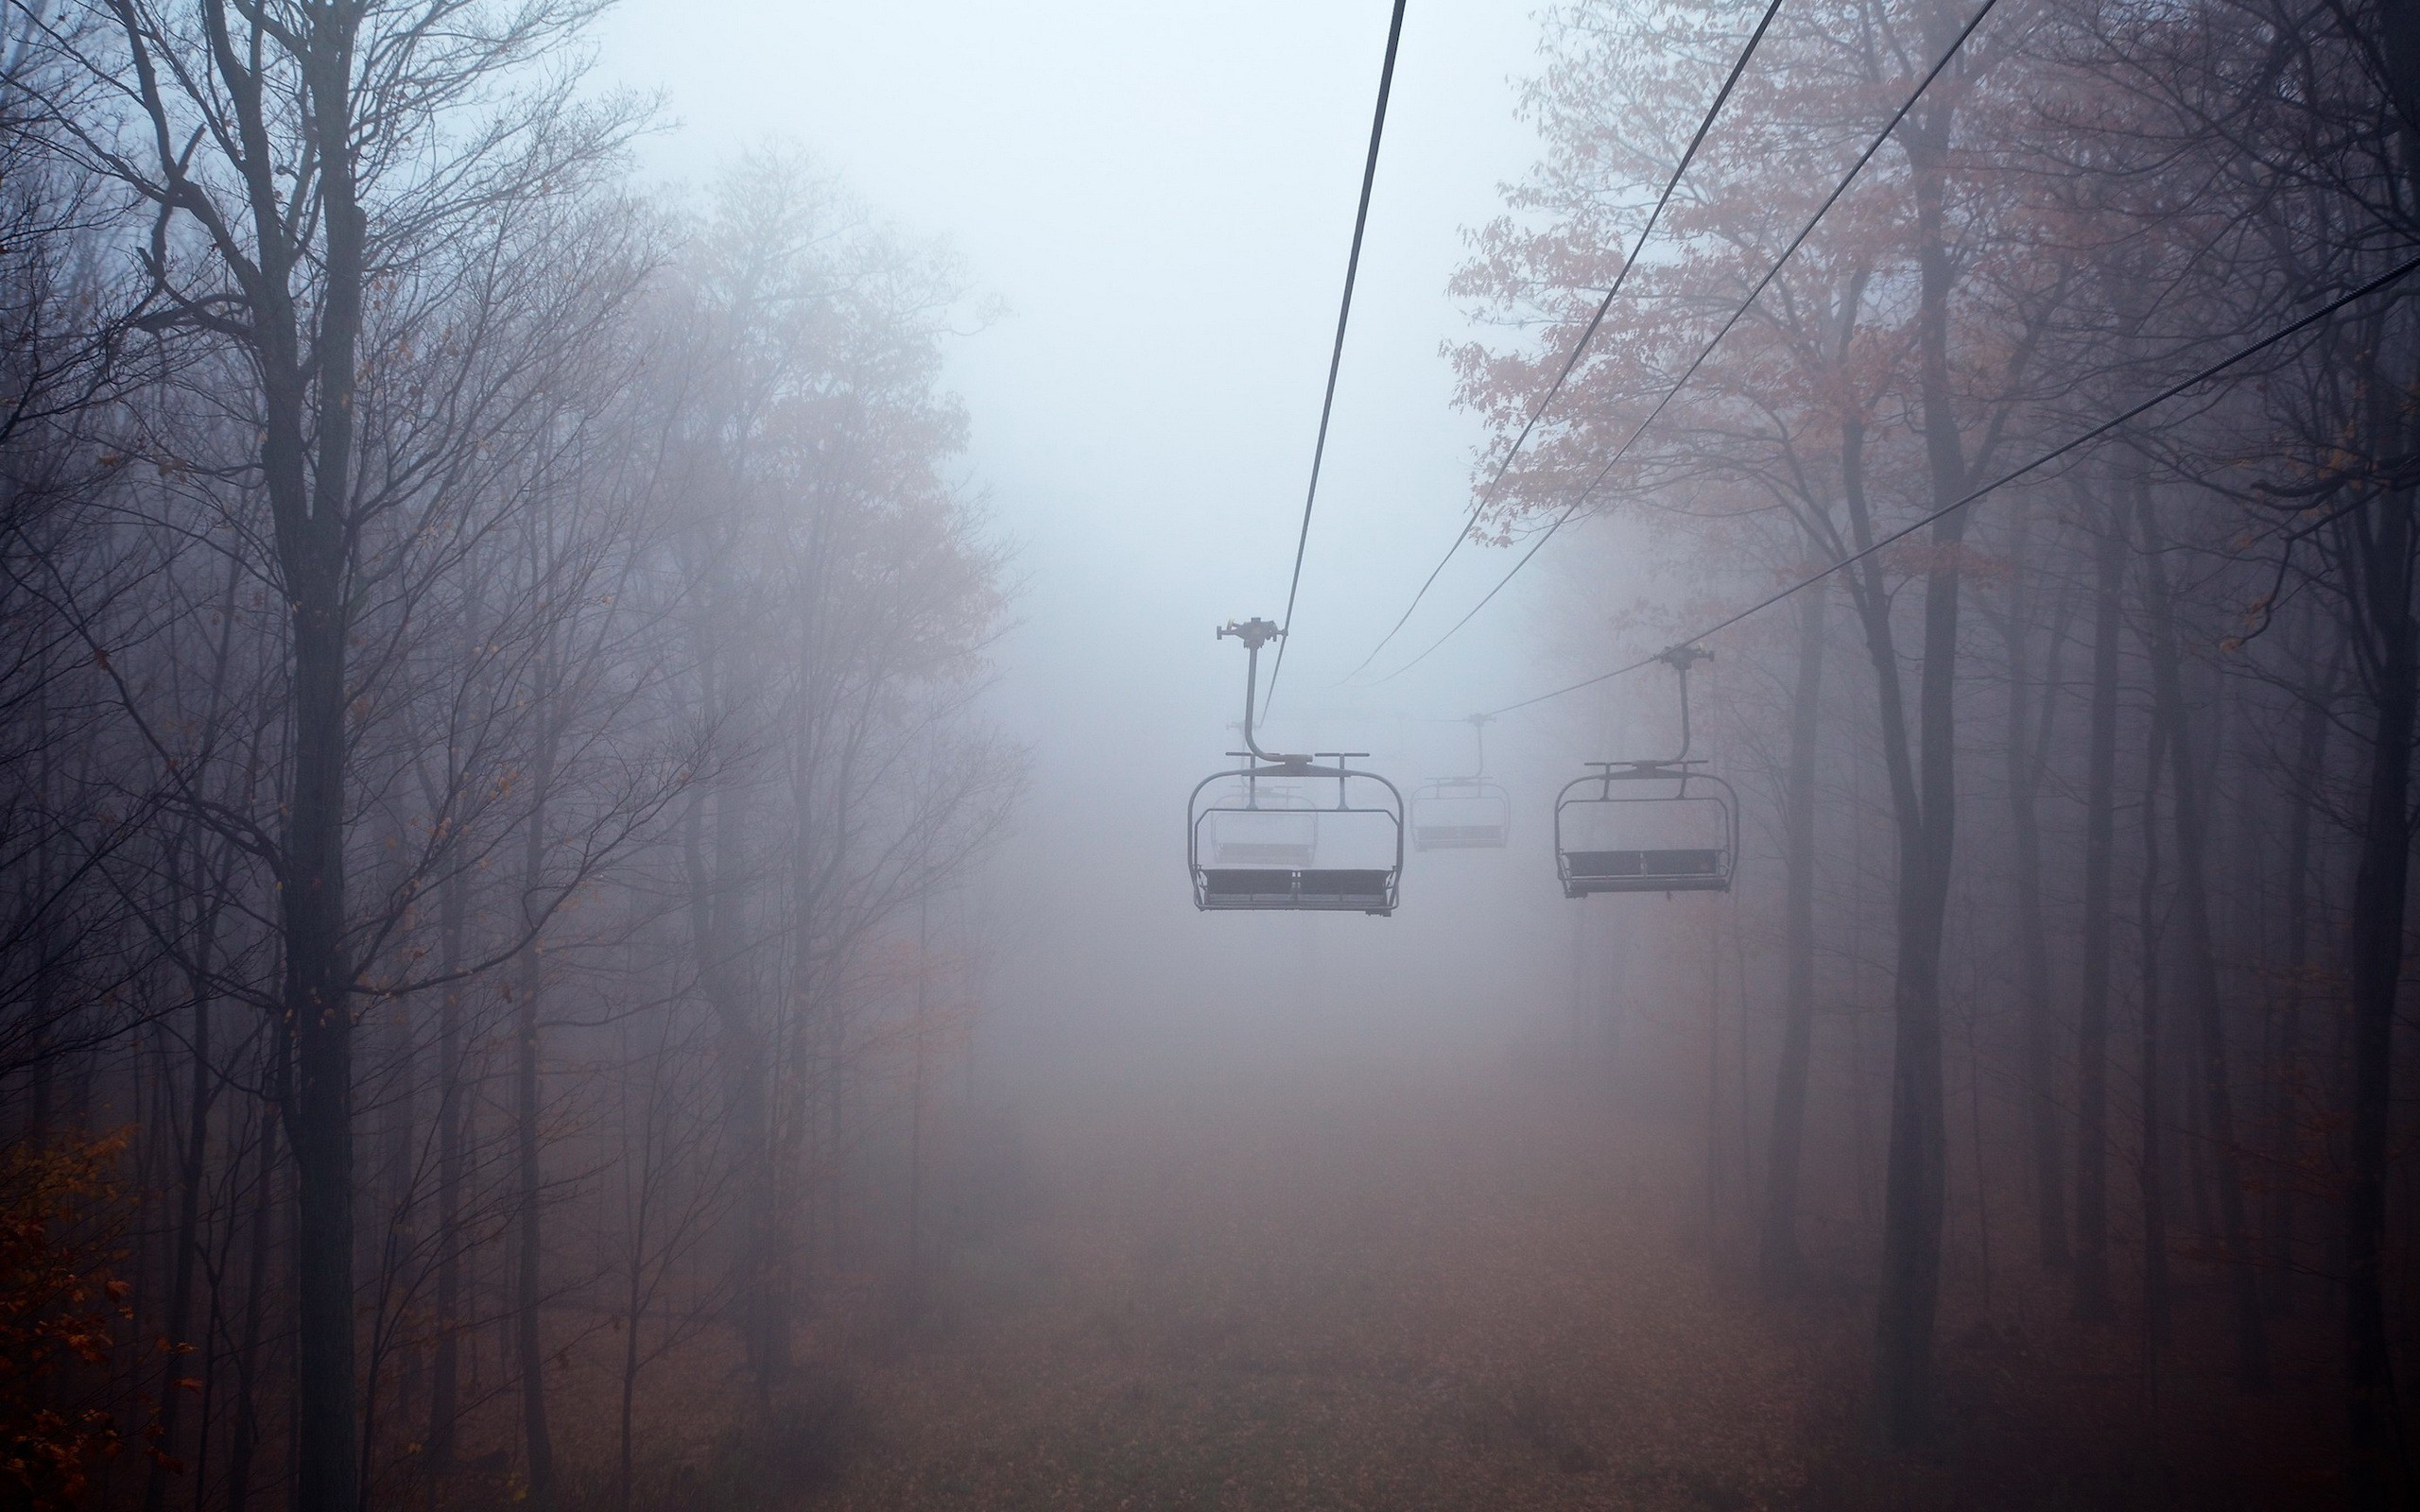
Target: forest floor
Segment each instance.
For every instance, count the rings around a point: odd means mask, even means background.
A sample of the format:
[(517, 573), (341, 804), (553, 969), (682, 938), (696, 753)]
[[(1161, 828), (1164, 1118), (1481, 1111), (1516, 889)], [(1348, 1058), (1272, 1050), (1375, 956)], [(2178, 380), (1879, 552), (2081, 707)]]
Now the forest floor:
[(2227, 1390), (2216, 1361), (2183, 1348), (2169, 1367), (2154, 1450), (2134, 1333), (2084, 1333), (2062, 1321), (2055, 1293), (2002, 1297), (1989, 1323), (1953, 1296), (1944, 1308), (1939, 1443), (1918, 1455), (1876, 1452), (1859, 1409), (1869, 1298), (1842, 1289), (1771, 1308), (1706, 1252), (1702, 1191), (1650, 1174), (1701, 1169), (1683, 1146), (1580, 1107), (1545, 1076), (1446, 1095), (1408, 1086), (1210, 1111), (1167, 1106), (1075, 1128), (1033, 1155), (1028, 1201), (950, 1246), (914, 1321), (824, 1341), (837, 1373), (808, 1508), (1828, 1508), (2277, 1507), (2321, 1501), (2326, 1380), (2317, 1364), (2257, 1403)]

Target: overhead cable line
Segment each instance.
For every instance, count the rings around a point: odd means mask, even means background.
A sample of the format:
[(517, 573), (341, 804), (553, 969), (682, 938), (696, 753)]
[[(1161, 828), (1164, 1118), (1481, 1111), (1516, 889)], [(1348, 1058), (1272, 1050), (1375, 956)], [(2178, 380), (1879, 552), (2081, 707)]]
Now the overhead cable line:
[(1591, 480), (1484, 597), (1425, 650), (1379, 681), (1388, 681), (1417, 665), (1444, 644), (1492, 601), (1581, 507), (1676, 397), (1687, 387), (1704, 363), (1745, 316), (1843, 196), (1996, 6), (1998, 0), (1984, 0), (1955, 39), (1877, 133), (1805, 225), (1688, 366)]
[[(1704, 640), (1883, 550), (1995, 491), (2105, 436), (2152, 409), (2213, 379), (2224, 371), (2289, 339), (2348, 306), (2384, 289), (2420, 270), (2420, 257), (2415, 255), (2377, 277), (2056, 447), (1998, 476), (1950, 504), (1927, 513), (1723, 619), (1699, 629), (1676, 644), (1690, 645)], [(1669, 653), (1660, 652), (1608, 672), (1488, 712), (1489, 718), (1531, 707), (1658, 663)]]
[(1347, 329), (1402, 28), (1408, 0), (1395, 0), (1386, 44), (1338, 319), (1285, 612), (1280, 624), (1277, 655), (1263, 709), (1272, 700), (1282, 670), (1304, 563)]
[(1398, 619), (1359, 664), (1345, 676), (1349, 679), (1364, 671), (1402, 628), (1492, 503), (1514, 458), (1571, 374), (1620, 291), (1682, 179), (1715, 123), (1784, 2), (1771, 1), (1666, 183), (1616, 280), (1593, 313), (1548, 388), (1535, 404), (1464, 524)]

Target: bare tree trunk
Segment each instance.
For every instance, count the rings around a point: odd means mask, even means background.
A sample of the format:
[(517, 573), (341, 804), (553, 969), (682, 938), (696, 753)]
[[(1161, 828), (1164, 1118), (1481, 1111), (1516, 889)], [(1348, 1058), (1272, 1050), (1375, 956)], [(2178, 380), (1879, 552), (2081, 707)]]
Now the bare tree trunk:
[(2161, 771), (2171, 732), (2167, 719), (2155, 712), (2142, 799), (2142, 868), (2137, 895), (2137, 928), (2140, 937), (2139, 988), (2139, 1101), (2141, 1108), (2137, 1177), (2143, 1232), (2142, 1290), (2146, 1390), (2156, 1412), (2160, 1354), (2169, 1334), (2169, 1248), (2163, 1144), (2166, 1114), (2163, 1108), (2161, 1039), (2164, 928), (2158, 916), (2161, 853), (2157, 816)]
[(1962, 1015), (1968, 1061), (1971, 1162), (1975, 1184), (1979, 1268), (1981, 1311), (1988, 1319), (1994, 1310), (1994, 1298), (1989, 1200), (1990, 1185), (1985, 1156), (1982, 1110), (1983, 1094), (1979, 1055), (1975, 1031), (1975, 1013), (1970, 1010)]
[[(32, 1064), (24, 1132), (29, 1147), (46, 1148), (54, 1129), (55, 1063), (47, 1046), (49, 1026), (57, 1021), (57, 972), (50, 965), (57, 957), (50, 909), (40, 907), (31, 924), (26, 944), (37, 965), (28, 987)], [(31, 861), (35, 899), (51, 899), (56, 867), (57, 763), (56, 742), (43, 740), (36, 754), (35, 792), (43, 826)], [(46, 643), (36, 650), (33, 716), (38, 728), (50, 728), (51, 651)]]
[(272, 1258), (272, 1214), (275, 1209), (276, 1120), (264, 1116), (258, 1136), (259, 1151), (240, 1339), (235, 1355), (237, 1411), (232, 1433), (226, 1512), (247, 1512), (252, 1483), (252, 1464), (259, 1438), (259, 1394), (262, 1388), (259, 1362), (264, 1334), (268, 1276)]
[[(1883, 1435), (1892, 1445), (1911, 1445), (1930, 1435), (1932, 1341), (1938, 1302), (1945, 1190), (1945, 1131), (1940, 965), (1955, 831), (1954, 701), (1961, 584), (1957, 561), (1969, 512), (1960, 508), (1943, 516), (1927, 531), (1934, 558), (1927, 574), (1913, 770), (1903, 731), (1886, 727), (1899, 827), (1892, 1122), (1887, 1152), (1882, 1262), (1876, 1325), (1876, 1400)], [(1944, 163), (1950, 108), (1937, 105), (1910, 120), (1909, 154), (1914, 172), (1918, 227), (1920, 398), (1931, 493), (1945, 507), (1964, 493), (1966, 473), (1948, 362), (1947, 299), (1954, 276), (1944, 220)], [(1868, 619), (1888, 625), (1889, 601), (1877, 593)], [(1876, 644), (1877, 667), (1887, 646)]]
[[(278, 552), (290, 610), (292, 767), (281, 890), (286, 1022), (293, 1026), (295, 1087), (286, 1116), (297, 1177), (297, 1512), (353, 1512), (362, 1499), (355, 1417), (353, 1019), (345, 926), (347, 561), (367, 222), (355, 198), (351, 45), (361, 17), (350, 9), (314, 11), (295, 51), (313, 135), (323, 146), (320, 200), (324, 226), (318, 299), (306, 324), (290, 289), (296, 266), (262, 267), (254, 326), (265, 411), (261, 470), (275, 518)], [(278, 215), (273, 191), (254, 185), (254, 208)]]
[(2414, 546), (2411, 494), (2395, 493), (2365, 512), (2368, 539), (2359, 558), (2375, 713), (2348, 927), (2352, 1092), (2345, 1228), (2348, 1422), (2356, 1501), (2363, 1505), (2388, 1505), (2399, 1435), (2383, 1296), (2394, 1023), (2402, 968), (2409, 876), (2411, 747), (2420, 713), (2420, 662), (2411, 601)]
[[(521, 951), (515, 1002), (515, 1147), (517, 1188), (517, 1246), (514, 1305), (516, 1353), (528, 1477), (527, 1499), (535, 1512), (550, 1512), (555, 1496), (555, 1469), (546, 1401), (541, 1305), (543, 1300), (541, 1023), (544, 981), (542, 939), (535, 934)], [(548, 799), (553, 777), (555, 712), (544, 709), (532, 776), (533, 798), (527, 823), (523, 894), (526, 907), (533, 906), (544, 881)], [(552, 654), (543, 651), (538, 659), (543, 700), (552, 698)]]
[(918, 902), (918, 955), (913, 1026), (908, 1205), (908, 1290), (911, 1316), (922, 1314), (924, 1283), (922, 1226), (926, 1091), (929, 944), (929, 896), (920, 896)]
[[(748, 1009), (736, 971), (740, 803), (727, 779), (695, 789), (684, 821), (683, 841), (692, 943), (700, 992), (716, 1018), (717, 1063), (724, 1086), (738, 1194), (739, 1251), (735, 1282), (741, 1334), (760, 1404), (773, 1383), (774, 1368), (769, 1346), (770, 1328), (761, 1282), (769, 1263), (771, 1165), (766, 1089), (766, 1038)], [(704, 833), (709, 799), (714, 812), (714, 841), (710, 853)], [(707, 708), (718, 711), (708, 666)]]
[(631, 1512), (634, 1486), (633, 1433), (635, 1388), (641, 1366), (639, 1335), (646, 1313), (638, 1272), (633, 1268), (619, 1380), (618, 1423), (618, 1506), (621, 1512)]
[(442, 882), (440, 902), (440, 970), (445, 980), (439, 1005), (439, 1063), (437, 1233), (435, 1288), (437, 1333), (431, 1375), (425, 1474), (430, 1505), (434, 1507), (452, 1470), (457, 1441), (462, 1319), (461, 1196), (465, 1136), (464, 1040), (462, 963), (467, 921), (467, 879), (458, 866)]
[(2136, 500), (2144, 539), (2146, 593), (2155, 701), (2168, 732), (2177, 859), (2177, 900), (2183, 914), (2185, 988), (2191, 999), (2198, 1051), (2194, 1062), (2210, 1167), (2216, 1187), (2221, 1232), (2234, 1299), (2237, 1376), (2243, 1390), (2266, 1390), (2269, 1373), (2266, 1326), (2236, 1141), (2225, 1032), (2204, 850), (2207, 818), (2202, 787), (2203, 773), (2187, 729), (2182, 662), (2155, 500), (2144, 485)]
[(296, 1512), (352, 1512), (359, 1494), (354, 1434), (353, 1023), (343, 938), (343, 626), (333, 571), (300, 575), (318, 581), (294, 595), (295, 769), (287, 842), (288, 879), (280, 893), (285, 915), (286, 1018), (294, 1026), (296, 1085), (288, 1117), (298, 1179), (298, 1260), (299, 1448)]
[(2003, 630), (2009, 682), (2008, 739), (2005, 759), (2010, 808), (2012, 877), (2023, 1000), (2023, 1057), (2026, 1117), (2035, 1190), (2037, 1260), (2045, 1269), (2065, 1266), (2070, 1257), (2059, 1131), (2059, 1107), (2049, 948), (2042, 893), (2043, 863), (2037, 799), (2053, 726), (2056, 644), (2045, 652), (2046, 677), (2035, 679), (2029, 641), (2033, 606), (2030, 591), (2029, 520), (2020, 520), (2012, 557), (2012, 579)]
[(1722, 1046), (1720, 983), (1720, 940), (1718, 927), (1705, 930), (1707, 1007), (1705, 1138), (1703, 1156), (1703, 1187), (1706, 1251), (1710, 1265), (1720, 1262), (1724, 1174), (1721, 1146), (1723, 1121), (1722, 1091)]
[[(2385, 1314), (2384, 1280), (2394, 1017), (2404, 962), (2410, 867), (2411, 741), (2420, 723), (2420, 627), (2413, 613), (2415, 498), (2409, 487), (2394, 486), (2363, 504), (2339, 525), (2358, 651), (2373, 706), (2373, 723), (2347, 933), (2350, 1061), (2349, 1169), (2343, 1226), (2347, 1420), (2352, 1501), (2364, 1508), (2390, 1504), (2398, 1476), (2406, 1502), (2413, 1492), (2402, 1442)], [(2420, 2), (2381, 0), (2377, 19), (2407, 197), (2420, 193)], [(2413, 440), (2411, 418), (2388, 396), (2408, 393), (2410, 382), (2376, 371), (2377, 342), (2371, 343), (2362, 378), (2374, 451), (2387, 457), (2409, 456)]]
[[(1876, 1383), (1877, 1422), (1886, 1440), (1897, 1446), (1918, 1441), (1928, 1432), (1930, 1339), (1937, 1297), (1945, 1179), (1945, 1143), (1939, 977), (1945, 888), (1934, 885), (1936, 869), (1945, 872), (1946, 854), (1928, 826), (1925, 799), (1947, 775), (1948, 739), (1931, 737), (1936, 719), (1945, 724), (1949, 661), (1933, 655), (1942, 635), (1955, 635), (1954, 590), (1946, 587), (1927, 601), (1927, 650), (1920, 708), (1927, 735), (1922, 765), (1910, 744), (1888, 588), (1871, 558), (1861, 564), (1853, 590), (1876, 682), (1884, 753), (1891, 784), (1897, 858), (1891, 1119), (1885, 1148), (1883, 1275), (1876, 1318)], [(1858, 484), (1849, 490), (1860, 545), (1871, 539), (1870, 517)]]
[(2272, 1049), (2273, 1157), (2277, 1168), (2272, 1186), (2268, 1226), (2271, 1313), (2278, 1317), (2290, 1315), (2293, 1308), (2299, 1159), (2299, 1096), (2306, 1087), (2303, 1072), (2302, 1012), (2308, 985), (2313, 832), (2319, 806), (2318, 790), (2325, 778), (2331, 726), (2328, 704), (2341, 670), (2341, 662), (2330, 666), (2324, 687), (2305, 690), (2292, 782), (2304, 790), (2294, 793), (2289, 823), (2285, 884), (2283, 961), (2285, 985), (2278, 996)]
[(2107, 1259), (2108, 1066), (2119, 676), (2127, 540), (2111, 509), (2094, 509), (2078, 487), (2077, 505), (2100, 518), (2094, 533), (2094, 641), (2086, 788), (2079, 994), (2075, 1258), (2072, 1273), (2071, 1311), (2081, 1321), (2105, 1321), (2114, 1316)]
[[(766, 1254), (767, 1359), (771, 1379), (778, 1383), (790, 1373), (789, 1341), (793, 1322), (807, 1298), (807, 1273), (817, 1261), (812, 1241), (814, 1205), (837, 1175), (830, 1150), (817, 1149), (817, 1123), (826, 1109), (838, 1116), (835, 1089), (826, 1086), (817, 1042), (829, 1009), (820, 978), (822, 915), (819, 869), (821, 842), (812, 747), (815, 734), (803, 715), (795, 730), (788, 786), (791, 815), (788, 915), (788, 1022), (785, 1046), (789, 1073), (777, 1119), (783, 1133), (777, 1155), (780, 1199), (770, 1213)], [(812, 665), (812, 639), (807, 637), (798, 651), (803, 664)]]
[[(183, 1145), (179, 1163), (178, 1215), (174, 1233), (170, 1292), (160, 1332), (174, 1345), (184, 1345), (189, 1327), (197, 1260), (200, 1249), (200, 1206), (215, 1082), (211, 1060), (212, 1000), (206, 985), (212, 971), (211, 938), (215, 932), (215, 911), (202, 911), (196, 929), (196, 963), (187, 979), (193, 995), (188, 1100)], [(184, 1373), (181, 1356), (171, 1355), (164, 1362), (158, 1411), (159, 1445), (166, 1454), (175, 1454), (184, 1392), (175, 1383)], [(162, 1512), (167, 1493), (168, 1464), (155, 1457), (146, 1476), (144, 1512)]]
[[(619, 1368), (617, 1503), (620, 1512), (631, 1512), (634, 1490), (633, 1428), (636, 1384), (642, 1366), (641, 1335), (648, 1309), (647, 1267), (655, 1168), (656, 1087), (647, 1088), (647, 1108), (638, 1201), (629, 1219), (623, 1241), (628, 1258), (627, 1282), (623, 1304), (624, 1339)], [(625, 1164), (632, 1158), (626, 1139), (621, 1153)], [(664, 1074), (660, 1058), (650, 1074)], [(631, 1178), (626, 1169), (623, 1179), (627, 1185)]]
[(1802, 595), (1799, 610), (1799, 640), (1789, 762), (1786, 819), (1787, 868), (1784, 1023), (1776, 1069), (1760, 1250), (1760, 1277), (1769, 1295), (1794, 1287), (1804, 1273), (1796, 1223), (1815, 1010), (1815, 817), (1826, 594), (1820, 585)]

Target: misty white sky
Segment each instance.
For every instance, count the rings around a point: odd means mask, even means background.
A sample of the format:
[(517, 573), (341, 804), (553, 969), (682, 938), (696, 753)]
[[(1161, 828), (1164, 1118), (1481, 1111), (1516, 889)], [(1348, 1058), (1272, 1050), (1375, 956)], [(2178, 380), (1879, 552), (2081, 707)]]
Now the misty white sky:
[[(1005, 301), (1006, 317), (959, 345), (951, 379), (973, 413), (969, 475), (1019, 551), (1021, 625), (1002, 651), (1001, 717), (1036, 748), (1033, 789), (988, 903), (1009, 939), (1006, 996), (1043, 1040), (1098, 1048), (1101, 1022), (1230, 1037), (1239, 1015), (1261, 1025), (1466, 1022), (1474, 1005), (1561, 996), (1573, 930), (1542, 836), (1550, 775), (1580, 753), (1538, 747), (1549, 725), (1494, 731), (1490, 756), (1523, 786), (1516, 848), (1414, 866), (1396, 919), (1195, 916), (1182, 856), (1184, 791), (1220, 762), (1241, 691), (1241, 652), (1210, 632), (1226, 618), (1281, 613), (1389, 9), (1384, 0), (1254, 0), (1204, 9), (1086, 0), (879, 6), (747, 0), (626, 0), (602, 31), (604, 77), (663, 92), (678, 129), (648, 146), (651, 172), (698, 180), (735, 150), (775, 137), (800, 143), (900, 229), (952, 245), (977, 290)], [(1468, 329), (1443, 286), (1462, 252), (1461, 231), (1491, 216), (1535, 148), (1513, 106), (1538, 41), (1530, 0), (1416, 0), (1409, 10), (1277, 734), (1290, 743), (1365, 746), (1404, 784), (1461, 765), (1468, 731), (1378, 715), (1453, 716), (1560, 679), (1537, 651), (1539, 574), (1415, 676), (1358, 696), (1329, 690), (1400, 610), (1465, 510), (1476, 424), (1454, 410), (1440, 342)], [(1507, 562), (1503, 553), (1465, 552), (1433, 606), (1456, 615)]]

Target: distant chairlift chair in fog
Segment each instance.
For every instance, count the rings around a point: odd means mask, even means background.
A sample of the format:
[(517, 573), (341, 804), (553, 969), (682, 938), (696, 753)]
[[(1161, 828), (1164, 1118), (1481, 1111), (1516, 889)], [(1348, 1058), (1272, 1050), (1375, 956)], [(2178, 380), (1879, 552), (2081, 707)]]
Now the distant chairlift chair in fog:
[[(1397, 903), (1404, 850), (1404, 804), (1400, 792), (1385, 778), (1343, 765), (1362, 752), (1269, 753), (1256, 747), (1253, 727), (1258, 648), (1281, 633), (1272, 623), (1256, 619), (1219, 629), (1243, 641), (1249, 653), (1243, 752), (1255, 765), (1213, 774), (1196, 784), (1188, 802), (1188, 861), (1196, 906), (1205, 911), (1331, 911), (1391, 915)], [(1304, 780), (1335, 781), (1337, 801), (1308, 810), (1270, 807), (1264, 782), (1281, 779), (1289, 790)], [(1219, 783), (1229, 783), (1224, 796), (1205, 803), (1204, 793)], [(1307, 853), (1282, 849), (1307, 841)], [(1332, 854), (1351, 865), (1324, 864)], [(1334, 757), (1335, 765), (1321, 765), (1317, 757)]]
[(1673, 759), (1588, 763), (1596, 771), (1568, 782), (1558, 796), (1555, 810), (1555, 844), (1559, 877), (1567, 899), (1600, 893), (1730, 891), (1737, 847), (1737, 800), (1732, 785), (1703, 768), (1707, 763), (1686, 759), (1690, 742), (1686, 678), (1689, 665), (1710, 654), (1694, 647), (1674, 647), (1660, 658), (1679, 673), (1683, 735), (1681, 754)]
[(1435, 779), (1417, 789), (1411, 802), (1411, 830), (1414, 848), (1421, 851), (1454, 849), (1501, 849), (1509, 843), (1511, 806), (1508, 791), (1500, 784), (1484, 778), (1483, 726), (1492, 716), (1481, 714), (1468, 717), (1478, 741), (1478, 754), (1469, 776)]

